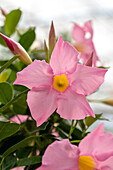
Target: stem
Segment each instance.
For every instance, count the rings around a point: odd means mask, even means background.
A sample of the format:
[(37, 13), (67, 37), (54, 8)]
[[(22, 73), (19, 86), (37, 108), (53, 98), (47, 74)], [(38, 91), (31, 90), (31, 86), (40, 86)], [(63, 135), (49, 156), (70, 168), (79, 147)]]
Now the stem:
[(68, 137), (68, 139), (69, 139), (73, 131), (73, 127), (74, 121), (73, 119), (72, 122), (70, 130)]
[(9, 66), (14, 62), (12, 61), (14, 61), (20, 56), (17, 55), (12, 58), (7, 62), (0, 68), (0, 73)]
[(0, 112), (3, 112), (4, 111), (12, 104), (20, 97), (26, 92), (30, 89), (28, 89), (22, 92), (17, 96), (13, 99), (7, 103), (7, 104), (0, 108)]
[(70, 143), (80, 143), (82, 141), (80, 140), (72, 140), (74, 141), (70, 141)]
[(70, 137), (76, 127), (78, 123), (78, 120), (76, 120), (76, 122), (74, 126), (73, 127), (74, 121), (73, 119), (72, 122), (70, 130), (68, 137), (69, 140), (70, 138)]
[(10, 121), (11, 121), (9, 118), (0, 112), (0, 115), (6, 119)]
[(88, 99), (88, 102), (101, 103), (102, 101), (102, 100), (90, 99)]

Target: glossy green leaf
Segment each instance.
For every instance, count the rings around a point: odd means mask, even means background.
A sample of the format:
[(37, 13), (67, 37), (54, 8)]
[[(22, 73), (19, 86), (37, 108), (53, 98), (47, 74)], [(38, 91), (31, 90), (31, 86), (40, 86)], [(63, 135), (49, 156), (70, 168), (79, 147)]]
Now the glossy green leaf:
[(31, 133), (35, 133), (41, 130), (45, 130), (47, 126), (49, 123), (50, 122), (45, 122), (40, 126), (35, 128)]
[(88, 116), (85, 120), (85, 124), (89, 127), (90, 126), (103, 115), (101, 114), (95, 114), (95, 118), (90, 116)]
[(25, 112), (27, 108), (27, 104), (26, 100), (27, 98), (27, 94), (24, 94), (16, 100), (13, 105), (13, 109), (17, 114), (21, 114), (25, 113)]
[(15, 156), (11, 155), (9, 155), (4, 161), (3, 166), (3, 170), (9, 170), (13, 168), (17, 160), (17, 158)]
[(0, 141), (14, 134), (20, 129), (20, 125), (15, 123), (5, 122), (0, 121)]
[(34, 164), (42, 162), (41, 161), (41, 156), (31, 156), (33, 157), (25, 158), (21, 159), (17, 161), (16, 166), (17, 167), (22, 166), (33, 165)]
[(5, 82), (9, 77), (10, 73), (10, 69), (9, 69), (4, 72), (0, 74), (0, 83), (3, 82)]
[(13, 34), (20, 19), (21, 15), (21, 10), (19, 9), (15, 9), (17, 10), (12, 10), (11, 12), (6, 15), (4, 26), (6, 32), (9, 36)]
[(16, 151), (16, 156), (20, 159), (30, 156), (28, 155), (33, 151), (33, 147), (31, 146), (26, 146), (28, 147), (21, 148)]
[(9, 154), (20, 148), (27, 146), (29, 142), (30, 142), (36, 137), (33, 136), (29, 136), (31, 137), (28, 137), (14, 145), (8, 149), (3, 153), (3, 158), (7, 157)]
[(28, 50), (34, 41), (36, 36), (35, 33), (35, 28), (30, 28), (29, 30), (22, 35), (21, 36), (20, 40), (19, 41), (20, 44), (24, 47), (27, 52)]
[(13, 94), (13, 90), (12, 86), (8, 83), (6, 82), (2, 82), (4, 83), (0, 83), (0, 102), (3, 104), (5, 104), (9, 102), (12, 98)]
[[(0, 37), (0, 44), (6, 47), (7, 47), (6, 43), (5, 42), (1, 36)], [(5, 32), (4, 26), (1, 26), (0, 29), (0, 33), (5, 34), (3, 35), (7, 34)]]

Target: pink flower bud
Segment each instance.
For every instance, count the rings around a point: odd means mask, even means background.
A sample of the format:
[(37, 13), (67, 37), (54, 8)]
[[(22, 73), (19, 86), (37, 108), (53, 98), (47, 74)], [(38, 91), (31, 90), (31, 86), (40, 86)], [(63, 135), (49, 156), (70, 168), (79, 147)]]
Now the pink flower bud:
[(0, 8), (2, 15), (6, 16), (7, 14), (5, 10), (4, 9), (0, 7)]
[(53, 21), (52, 21), (50, 30), (49, 35), (49, 46), (50, 54), (51, 54), (53, 50), (56, 43), (56, 38), (55, 31), (53, 23)]
[(19, 55), (20, 57), (19, 58), (24, 64), (28, 65), (32, 63), (32, 61), (30, 57), (23, 47), (18, 43), (11, 39), (1, 33), (0, 34), (0, 35), (3, 39), (8, 47), (14, 55)]

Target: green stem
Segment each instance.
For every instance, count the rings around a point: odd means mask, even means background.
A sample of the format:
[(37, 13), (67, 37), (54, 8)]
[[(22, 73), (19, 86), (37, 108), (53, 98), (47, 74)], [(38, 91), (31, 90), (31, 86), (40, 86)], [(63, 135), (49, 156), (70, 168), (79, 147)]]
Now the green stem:
[(80, 140), (72, 140), (74, 141), (70, 141), (70, 143), (80, 143), (82, 141)]
[(10, 121), (11, 121), (9, 118), (0, 112), (0, 115), (6, 119)]
[(17, 55), (12, 58), (7, 62), (0, 68), (0, 73), (5, 69), (10, 66), (13, 62), (14, 61), (20, 56)]
[(72, 122), (70, 130), (68, 137), (69, 140), (70, 138), (70, 137), (76, 127), (78, 123), (78, 120), (76, 120), (76, 122), (74, 126), (73, 127), (74, 121), (73, 119)]
[(13, 99), (7, 103), (7, 104), (0, 108), (0, 112), (3, 112), (4, 111), (12, 104), (25, 93), (30, 89), (28, 89), (22, 92)]
[(88, 99), (88, 102), (101, 103), (102, 101), (102, 100), (90, 99)]
[(68, 137), (68, 139), (69, 139), (73, 131), (73, 127), (74, 121), (73, 119), (72, 122), (70, 130)]

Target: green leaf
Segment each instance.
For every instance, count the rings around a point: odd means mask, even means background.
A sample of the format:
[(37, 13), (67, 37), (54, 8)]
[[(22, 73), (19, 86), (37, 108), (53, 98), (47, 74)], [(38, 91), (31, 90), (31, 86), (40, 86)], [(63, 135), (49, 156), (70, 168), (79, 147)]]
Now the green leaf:
[(29, 142), (30, 142), (36, 137), (33, 136), (29, 136), (31, 137), (28, 137), (14, 145), (8, 149), (3, 153), (3, 158), (7, 157), (9, 154), (20, 148), (27, 146)]
[(31, 132), (32, 134), (37, 132), (41, 130), (45, 130), (47, 126), (49, 123), (50, 122), (44, 122), (41, 126), (37, 127)]
[(31, 165), (36, 164), (41, 162), (41, 156), (33, 156), (29, 158), (24, 158), (17, 161), (16, 166), (17, 167)]
[(10, 69), (7, 70), (0, 75), (0, 83), (3, 82), (5, 82), (9, 77), (10, 73)]
[(33, 149), (34, 148), (30, 146), (26, 146), (28, 147), (18, 149), (16, 152), (16, 156), (20, 159), (27, 157), (28, 157), (28, 156), (31, 152)]
[(0, 141), (14, 134), (20, 129), (20, 125), (15, 123), (5, 122), (0, 121)]
[(13, 94), (13, 90), (12, 86), (8, 83), (6, 82), (2, 82), (4, 83), (0, 83), (0, 102), (3, 104), (5, 104), (9, 102), (12, 98)]
[(22, 14), (20, 9), (15, 9), (17, 10), (12, 10), (11, 12), (6, 15), (4, 27), (6, 32), (9, 36), (13, 34), (20, 19), (21, 15)]
[[(5, 42), (1, 36), (0, 37), (0, 44), (6, 47), (7, 47), (6, 43)], [(4, 26), (1, 26), (0, 29), (0, 33), (5, 34), (3, 35), (7, 34), (5, 32)]]
[(17, 114), (21, 114), (25, 113), (25, 112), (27, 108), (27, 101), (26, 103), (27, 94), (23, 94), (22, 96), (15, 101), (13, 105), (13, 109)]
[(102, 112), (101, 114), (95, 114), (95, 118), (90, 116), (88, 116), (85, 120), (85, 124), (89, 127), (90, 126), (97, 120), (102, 116)]
[(11, 59), (6, 62), (5, 63), (0, 69), (0, 73), (5, 69), (11, 65), (19, 56), (17, 55), (11, 58)]
[(9, 155), (4, 161), (3, 166), (3, 170), (9, 170), (13, 168), (17, 160), (15, 156), (11, 155)]
[(19, 41), (19, 43), (23, 46), (26, 51), (28, 51), (28, 50), (34, 41), (36, 36), (35, 33), (35, 28), (30, 28), (29, 30), (22, 35)]

